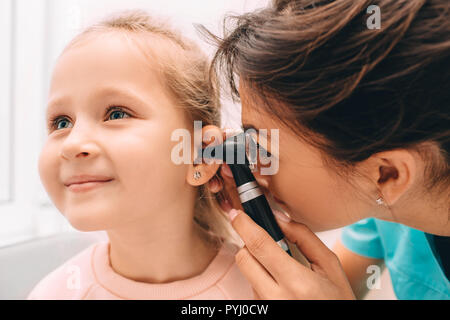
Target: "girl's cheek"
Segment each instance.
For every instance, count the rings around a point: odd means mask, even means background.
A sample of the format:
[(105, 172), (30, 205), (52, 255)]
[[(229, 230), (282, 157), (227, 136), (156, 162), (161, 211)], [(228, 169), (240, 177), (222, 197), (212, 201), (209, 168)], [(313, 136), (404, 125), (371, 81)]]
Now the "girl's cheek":
[(48, 141), (44, 146), (39, 157), (38, 167), (40, 178), (44, 186), (48, 193), (51, 193), (52, 189), (53, 191), (55, 189), (51, 187), (58, 183), (58, 172), (59, 166), (57, 160), (57, 155), (56, 148), (52, 147)]

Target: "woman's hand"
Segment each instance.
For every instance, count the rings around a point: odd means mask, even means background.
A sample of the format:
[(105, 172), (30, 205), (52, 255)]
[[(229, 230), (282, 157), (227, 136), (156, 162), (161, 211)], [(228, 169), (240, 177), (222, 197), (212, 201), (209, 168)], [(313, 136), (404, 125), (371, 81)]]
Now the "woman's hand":
[(291, 221), (282, 212), (274, 211), (278, 223), (286, 238), (299, 249), (309, 262), (311, 269), (306, 267), (286, 253), (269, 235), (266, 231), (259, 226), (246, 214), (241, 210), (237, 210), (232, 208), (242, 208), (231, 171), (227, 165), (223, 163), (220, 173), (220, 184), (218, 181), (213, 191), (222, 193), (221, 207), (229, 214), (233, 227), (246, 245), (236, 254), (236, 262), (241, 271), (251, 284), (258, 299), (356, 299), (337, 256), (310, 230), (305, 225)]
[(229, 214), (234, 228), (246, 245), (236, 254), (236, 262), (241, 271), (251, 284), (258, 299), (355, 299), (354, 294), (336, 255), (324, 245), (320, 239), (304, 225), (290, 221), (282, 220), (283, 213), (275, 212), (280, 227), (288, 240), (297, 246), (311, 264), (311, 270), (298, 262), (279, 247), (275, 241), (245, 213), (239, 210), (232, 209)]

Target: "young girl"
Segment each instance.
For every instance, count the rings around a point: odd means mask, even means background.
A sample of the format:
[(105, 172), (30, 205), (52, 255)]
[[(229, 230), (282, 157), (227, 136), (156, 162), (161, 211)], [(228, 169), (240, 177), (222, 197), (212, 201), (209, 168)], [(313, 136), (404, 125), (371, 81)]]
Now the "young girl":
[(97, 243), (75, 256), (40, 281), (29, 295), (27, 299), (253, 299), (252, 288), (235, 265), (234, 255), (238, 248), (216, 199), (204, 185), (216, 174), (220, 164), (192, 164), (176, 165), (171, 157), (176, 141), (171, 141), (172, 133), (178, 129), (188, 129), (193, 134), (194, 120), (202, 121), (203, 125), (219, 125), (219, 104), (214, 85), (208, 74), (208, 61), (197, 46), (141, 11), (130, 11), (109, 19), (88, 29), (73, 40), (59, 58), (52, 77), (47, 113), (48, 123), (48, 138), (41, 155), (39, 165), (41, 179), (54, 204), (76, 229), (84, 232), (106, 230), (109, 241)]

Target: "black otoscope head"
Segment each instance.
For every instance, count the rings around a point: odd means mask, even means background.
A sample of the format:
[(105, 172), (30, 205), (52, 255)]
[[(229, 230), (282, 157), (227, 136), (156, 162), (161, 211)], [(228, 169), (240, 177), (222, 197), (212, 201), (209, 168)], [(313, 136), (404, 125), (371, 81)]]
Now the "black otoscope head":
[(248, 150), (256, 150), (256, 144), (251, 136), (243, 132), (231, 137), (224, 141), (223, 144), (215, 146), (207, 147), (203, 150), (203, 158), (222, 160), (227, 163), (231, 170), (237, 186), (238, 187), (246, 183), (256, 180), (251, 170), (252, 163), (248, 160), (247, 154)]
[(260, 189), (252, 172), (251, 168), (255, 162), (250, 162), (247, 156), (248, 154), (253, 160), (256, 153), (256, 149), (257, 145), (250, 134), (240, 133), (225, 140), (223, 144), (205, 148), (203, 151), (203, 158), (221, 160), (228, 164), (232, 172), (244, 211), (261, 227), (268, 232), (271, 237), (290, 255), (292, 255), (289, 248), (284, 239), (284, 236), (275, 219), (269, 203)]

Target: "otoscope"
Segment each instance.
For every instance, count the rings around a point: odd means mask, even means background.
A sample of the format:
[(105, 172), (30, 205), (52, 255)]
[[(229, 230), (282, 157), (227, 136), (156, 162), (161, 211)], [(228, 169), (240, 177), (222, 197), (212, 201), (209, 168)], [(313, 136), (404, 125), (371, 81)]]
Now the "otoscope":
[(225, 140), (223, 144), (214, 146), (209, 146), (203, 149), (203, 158), (208, 159), (216, 159), (225, 161), (230, 168), (234, 178), (242, 205), (246, 214), (250, 216), (252, 220), (265, 230), (277, 243), (281, 248), (291, 256), (292, 254), (286, 241), (285, 237), (275, 219), (271, 208), (264, 194), (257, 183), (252, 171), (255, 163), (249, 161), (248, 156), (252, 151), (256, 151), (257, 144), (251, 135), (243, 132)]

